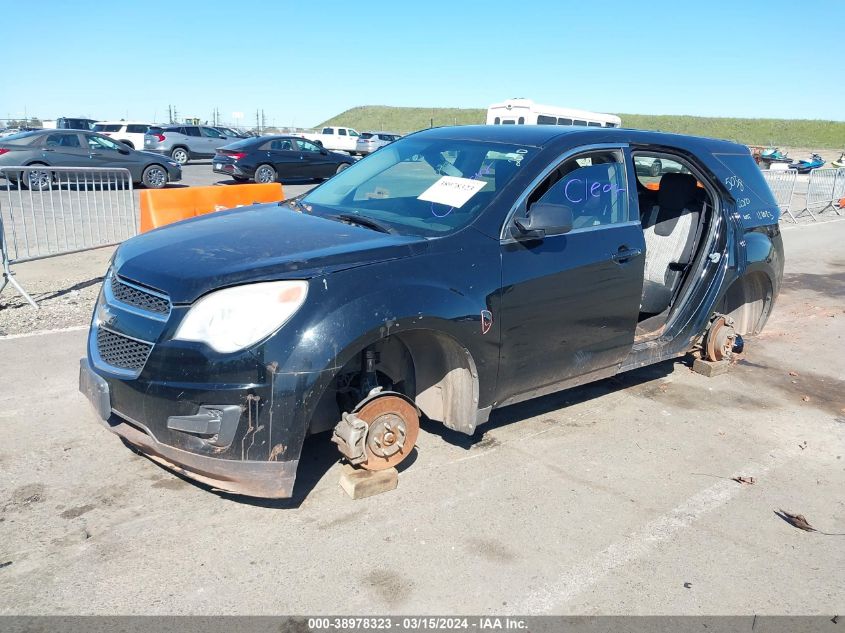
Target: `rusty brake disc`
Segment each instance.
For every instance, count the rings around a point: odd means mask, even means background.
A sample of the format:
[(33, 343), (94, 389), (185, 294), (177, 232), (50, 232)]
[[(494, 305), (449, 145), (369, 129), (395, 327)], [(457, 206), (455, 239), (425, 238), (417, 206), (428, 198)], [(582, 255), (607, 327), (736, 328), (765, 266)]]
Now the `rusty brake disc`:
[(404, 399), (394, 395), (384, 395), (368, 402), (355, 414), (369, 425), (364, 448), (368, 460), (359, 466), (368, 470), (383, 470), (397, 465), (409, 455), (415, 445), (419, 431), (419, 417), (414, 406)]

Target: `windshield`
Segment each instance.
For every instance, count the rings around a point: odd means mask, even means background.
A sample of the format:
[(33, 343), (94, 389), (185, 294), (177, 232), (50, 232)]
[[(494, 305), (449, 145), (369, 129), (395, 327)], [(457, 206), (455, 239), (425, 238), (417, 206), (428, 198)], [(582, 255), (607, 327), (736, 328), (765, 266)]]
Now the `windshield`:
[(475, 219), (536, 152), (536, 148), (495, 143), (445, 139), (431, 139), (410, 137), (396, 141), (350, 167), (304, 197), (302, 201), (315, 215), (355, 214), (374, 220), (403, 234), (434, 236), (457, 230)]

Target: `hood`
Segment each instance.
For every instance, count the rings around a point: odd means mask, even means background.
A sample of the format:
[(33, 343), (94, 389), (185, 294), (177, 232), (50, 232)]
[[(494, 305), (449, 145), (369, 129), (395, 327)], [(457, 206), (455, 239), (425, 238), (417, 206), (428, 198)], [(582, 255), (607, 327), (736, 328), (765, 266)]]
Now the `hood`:
[(415, 255), (427, 249), (427, 241), (421, 237), (391, 235), (360, 227), (297, 212), (274, 203), (215, 213), (157, 229), (125, 241), (115, 254), (113, 268), (121, 276), (168, 294), (174, 304), (190, 303), (209, 291), (242, 283), (290, 278), (304, 279), (348, 268)]

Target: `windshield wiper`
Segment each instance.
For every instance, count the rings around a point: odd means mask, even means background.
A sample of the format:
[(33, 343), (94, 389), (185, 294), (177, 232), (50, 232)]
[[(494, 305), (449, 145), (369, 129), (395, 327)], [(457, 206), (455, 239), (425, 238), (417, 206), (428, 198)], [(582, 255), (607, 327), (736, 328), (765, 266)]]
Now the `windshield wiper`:
[(306, 207), (301, 201), (305, 194), (301, 194), (293, 198), (279, 202), (279, 207), (284, 205), (288, 206), (292, 209), (302, 212), (310, 211), (310, 208)]
[(363, 216), (352, 214), (338, 214), (331, 217), (340, 221), (365, 227), (377, 231), (390, 234), (393, 233), (397, 233), (395, 229), (386, 226), (370, 218)]

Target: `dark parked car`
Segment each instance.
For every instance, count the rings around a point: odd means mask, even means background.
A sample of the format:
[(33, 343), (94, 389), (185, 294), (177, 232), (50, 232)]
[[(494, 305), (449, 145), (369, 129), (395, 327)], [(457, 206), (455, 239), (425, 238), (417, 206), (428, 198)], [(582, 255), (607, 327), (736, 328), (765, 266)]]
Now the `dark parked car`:
[(88, 131), (92, 130), (96, 122), (96, 120), (84, 118), (77, 118), (61, 117), (56, 120), (56, 129), (68, 129)]
[[(474, 126), (430, 129), (399, 139), (308, 193), (284, 203), (231, 210), (172, 225), (129, 240), (117, 250), (97, 304), (80, 373), (80, 387), (96, 407), (106, 427), (155, 460), (216, 488), (254, 496), (291, 496), (304, 437), (334, 428), (333, 440), (350, 462), (368, 469), (390, 468), (412, 452), (421, 414), (461, 433), (473, 434), (494, 408), (680, 356), (697, 346), (713, 361), (731, 355), (736, 335), (758, 333), (767, 320), (781, 285), (784, 261), (776, 202), (746, 147), (723, 141), (636, 130), (539, 126)], [(634, 167), (635, 160), (656, 159), (679, 166), (662, 177), (656, 191), (642, 185)]]
[[(21, 133), (0, 139), (0, 166), (29, 166), (40, 165), (58, 167), (126, 168), (131, 172), (133, 182), (143, 184), (149, 188), (160, 188), (171, 182), (181, 180), (181, 166), (171, 159), (159, 155), (134, 150), (101, 134), (81, 131), (48, 129)], [(49, 172), (45, 171), (29, 171), (21, 180), (23, 185), (36, 190), (45, 189), (51, 186)]]
[(308, 140), (287, 136), (264, 136), (239, 141), (218, 149), (212, 161), (214, 172), (227, 175), (240, 182), (244, 182), (251, 179), (258, 183), (267, 183), (279, 180), (299, 180), (328, 178), (345, 169), (356, 160), (348, 155), (329, 151)]

